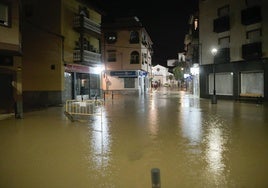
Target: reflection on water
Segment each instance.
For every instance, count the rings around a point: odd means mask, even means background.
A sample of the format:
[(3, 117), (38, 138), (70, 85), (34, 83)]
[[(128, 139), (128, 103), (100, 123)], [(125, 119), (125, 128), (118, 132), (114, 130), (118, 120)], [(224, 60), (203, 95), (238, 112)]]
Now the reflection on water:
[[(179, 112), (182, 120), (182, 121), (180, 125), (182, 128), (182, 132), (184, 136), (185, 137), (189, 139), (191, 144), (196, 144), (200, 143), (202, 134), (202, 125), (201, 112), (197, 107), (197, 110), (195, 106), (184, 105), (178, 108), (180, 108)], [(189, 101), (186, 103), (189, 104)]]
[(209, 180), (213, 182), (218, 186), (223, 185), (226, 183), (224, 179), (228, 176), (228, 172), (226, 170), (225, 172), (226, 165), (224, 159), (224, 152), (228, 151), (226, 144), (227, 141), (224, 139), (229, 139), (225, 137), (223, 132), (224, 130), (223, 126), (227, 126), (222, 122), (215, 115), (208, 123), (208, 127), (205, 138), (206, 149), (205, 152), (205, 158), (207, 162), (207, 169), (206, 171), (208, 176), (212, 179)]
[(89, 131), (92, 135), (90, 141), (89, 149), (87, 158), (90, 159), (92, 158), (93, 162), (95, 168), (102, 171), (106, 169), (109, 163), (110, 157), (110, 151), (111, 139), (110, 137), (108, 124), (106, 116), (105, 111), (103, 111), (101, 116), (96, 116), (91, 119), (90, 127)]
[(221, 130), (217, 129), (211, 129), (211, 131), (212, 132), (208, 133), (208, 143), (206, 154), (207, 161), (209, 169), (212, 173), (216, 174), (220, 174), (223, 169), (225, 165), (223, 164), (222, 157), (224, 147), (222, 142), (223, 142), (222, 136), (221, 134)]
[(147, 95), (137, 96), (128, 95), (116, 96), (113, 100), (108, 98), (103, 107), (102, 116), (93, 116), (80, 121), (71, 122), (63, 114), (63, 108), (50, 108), (24, 114), (24, 120), (8, 119), (0, 121), (0, 187), (7, 188), (17, 187), (22, 188), (61, 188), (89, 188), (142, 188), (151, 187), (151, 169), (160, 168), (161, 187), (175, 188), (182, 187), (198, 188), (231, 187), (268, 187), (267, 175), (268, 171), (268, 125), (268, 109), (266, 105), (259, 105), (220, 100), (213, 106), (209, 100), (197, 98), (186, 92), (165, 89), (164, 91), (155, 91)]
[(152, 96), (151, 97), (150, 102), (148, 109), (147, 121), (146, 122), (148, 126), (149, 124), (149, 130), (151, 135), (153, 136), (157, 136), (159, 129), (158, 119), (159, 115), (158, 115), (159, 113), (157, 104), (157, 100), (155, 99), (155, 95), (154, 95)]

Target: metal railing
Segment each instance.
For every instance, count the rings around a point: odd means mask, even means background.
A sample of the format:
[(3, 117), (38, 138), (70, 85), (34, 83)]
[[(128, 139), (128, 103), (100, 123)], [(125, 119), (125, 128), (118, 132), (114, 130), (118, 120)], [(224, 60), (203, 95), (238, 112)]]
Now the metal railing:
[(64, 112), (67, 117), (72, 121), (76, 120), (75, 119), (75, 117), (77, 118), (83, 116), (102, 116), (102, 112), (103, 104), (104, 104), (102, 100), (67, 100), (65, 104), (65, 110)]
[(73, 58), (74, 62), (88, 62), (88, 63), (97, 65), (101, 64), (101, 54), (94, 52), (93, 52), (86, 50), (81, 51), (80, 49), (78, 50), (74, 50), (73, 53)]
[(101, 25), (97, 23), (91, 19), (86, 17), (82, 15), (75, 15), (74, 18), (74, 27), (77, 28), (84, 28), (94, 32), (98, 34), (101, 34)]

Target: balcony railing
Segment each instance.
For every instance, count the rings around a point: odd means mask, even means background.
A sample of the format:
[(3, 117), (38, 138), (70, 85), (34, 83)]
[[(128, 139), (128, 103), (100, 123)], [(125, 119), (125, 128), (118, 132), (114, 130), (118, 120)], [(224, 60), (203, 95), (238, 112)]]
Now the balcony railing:
[(82, 64), (91, 65), (97, 65), (101, 64), (101, 54), (85, 50), (81, 51), (83, 50), (74, 50), (74, 56), (73, 54), (74, 62)]
[(230, 30), (230, 17), (228, 16), (223, 16), (225, 17), (221, 17), (214, 20), (213, 25), (213, 31), (217, 33), (218, 33)]
[(256, 7), (252, 7), (242, 10), (241, 13), (241, 23), (244, 25), (248, 25), (256, 23), (261, 22), (262, 18), (261, 13), (261, 7), (259, 6), (254, 6)]
[(215, 59), (214, 59), (216, 64), (225, 63), (229, 63), (230, 61), (230, 48), (222, 48), (220, 49), (219, 49), (216, 56), (215, 55)]
[(83, 16), (84, 15), (75, 15), (74, 18), (74, 28), (79, 30), (83, 29), (87, 31), (92, 33), (92, 32), (98, 35), (102, 34), (101, 33), (101, 25), (88, 18)]
[(256, 43), (251, 43), (242, 45), (242, 58), (246, 60), (252, 60), (257, 59), (262, 57), (262, 43), (260, 42), (254, 42)]

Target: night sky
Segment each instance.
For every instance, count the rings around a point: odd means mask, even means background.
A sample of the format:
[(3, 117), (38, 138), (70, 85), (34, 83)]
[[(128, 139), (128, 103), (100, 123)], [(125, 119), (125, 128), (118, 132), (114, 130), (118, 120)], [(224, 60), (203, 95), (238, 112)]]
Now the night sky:
[(159, 2), (155, 1), (144, 3), (147, 1), (135, 0), (137, 1), (117, 0), (101, 0), (103, 5), (105, 6), (106, 17), (131, 16), (137, 16), (143, 25), (150, 36), (153, 42), (153, 46), (154, 53), (152, 58), (154, 66), (155, 65), (159, 64), (167, 67), (167, 59), (177, 59), (178, 53), (184, 51), (184, 39), (185, 35), (188, 31), (188, 24), (189, 16), (193, 13), (198, 10), (198, 0), (179, 0), (171, 1), (167, 4), (163, 4), (163, 2), (169, 2), (167, 1), (161, 1)]

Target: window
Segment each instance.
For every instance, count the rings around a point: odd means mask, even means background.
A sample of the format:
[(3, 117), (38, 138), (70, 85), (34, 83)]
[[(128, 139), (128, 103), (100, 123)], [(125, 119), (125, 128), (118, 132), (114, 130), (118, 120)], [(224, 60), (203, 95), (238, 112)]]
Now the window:
[(257, 5), (261, 5), (261, 0), (245, 0), (246, 5), (249, 7), (256, 6)]
[(148, 44), (147, 40), (148, 42), (146, 35), (143, 35), (142, 38), (142, 43), (143, 45), (147, 45)]
[(110, 62), (116, 62), (116, 50), (111, 50), (107, 51), (107, 57), (108, 55), (107, 61)]
[(105, 37), (106, 41), (108, 44), (112, 44), (116, 42), (117, 40), (117, 34), (114, 32), (109, 32), (111, 33), (106, 33)]
[(139, 53), (137, 51), (133, 51), (131, 54), (131, 58), (130, 63), (133, 64), (139, 64), (139, 58), (140, 60)]
[(262, 94), (260, 95), (264, 96), (264, 73), (262, 72), (241, 72), (240, 76), (241, 84), (240, 93), (244, 94), (247, 93)]
[(258, 42), (260, 41), (262, 34), (262, 33), (261, 29), (257, 29), (253, 30), (247, 31), (246, 36), (249, 43)]
[(0, 66), (13, 66), (13, 56), (9, 56), (5, 55), (1, 56), (3, 55), (0, 55)]
[[(231, 72), (226, 72), (222, 73), (216, 73), (215, 78), (215, 82), (216, 90), (217, 94), (222, 95), (233, 95), (233, 73)], [(213, 94), (214, 86), (214, 76), (213, 74), (209, 74), (209, 94)]]
[(147, 64), (147, 55), (148, 54), (144, 53), (142, 55), (142, 64), (145, 64), (143, 63)]
[(230, 15), (229, 14), (229, 5), (227, 5), (218, 9), (218, 17), (222, 17)]
[(228, 35), (227, 37), (223, 37), (218, 39), (218, 43), (221, 49), (222, 48), (229, 48), (230, 38)]
[(33, 4), (31, 3), (25, 3), (24, 6), (24, 12), (26, 17), (29, 18), (33, 17), (34, 11)]
[(78, 73), (77, 76), (77, 81), (76, 79), (77, 87), (77, 95), (88, 95), (89, 93), (89, 83), (90, 79), (89, 78), (89, 74), (82, 73)]
[(2, 2), (0, 2), (0, 25), (10, 27), (11, 25), (11, 21), (10, 14), (11, 10), (10, 9), (10, 5), (8, 4), (6, 4)]
[(124, 78), (124, 88), (135, 88), (135, 78)]
[(130, 34), (130, 43), (134, 44), (135, 43), (139, 43), (139, 33), (136, 31), (131, 31)]

